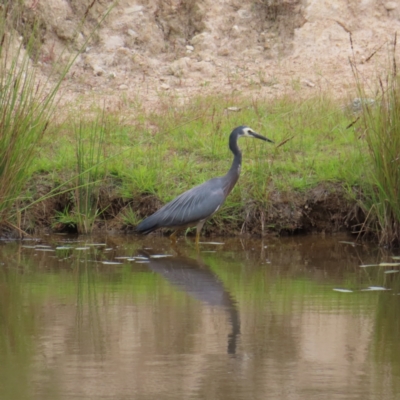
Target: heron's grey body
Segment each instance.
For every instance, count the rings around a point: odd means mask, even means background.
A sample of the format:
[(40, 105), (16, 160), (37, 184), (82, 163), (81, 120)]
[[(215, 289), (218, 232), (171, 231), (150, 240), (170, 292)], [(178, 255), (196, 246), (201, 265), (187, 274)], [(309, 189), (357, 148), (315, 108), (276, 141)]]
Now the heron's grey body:
[(206, 220), (214, 214), (220, 208), (231, 191), (239, 178), (242, 159), (242, 155), (237, 143), (238, 138), (244, 136), (252, 137), (271, 142), (272, 141), (256, 133), (250, 128), (246, 126), (239, 126), (232, 131), (229, 138), (229, 147), (234, 155), (233, 163), (227, 174), (221, 177), (213, 178), (185, 192), (167, 204), (143, 221), (136, 227), (136, 231), (140, 233), (147, 234), (159, 228), (174, 228), (179, 230), (188, 227), (197, 226), (196, 242), (198, 242), (200, 232)]
[(142, 233), (146, 234), (151, 232), (158, 228), (164, 227), (175, 228), (182, 228), (188, 226), (192, 226), (206, 219), (216, 212), (223, 203), (225, 199), (224, 192), (219, 185), (222, 178), (215, 178), (207, 182), (207, 192), (203, 188), (204, 183), (185, 192), (157, 211), (137, 226), (136, 231)]

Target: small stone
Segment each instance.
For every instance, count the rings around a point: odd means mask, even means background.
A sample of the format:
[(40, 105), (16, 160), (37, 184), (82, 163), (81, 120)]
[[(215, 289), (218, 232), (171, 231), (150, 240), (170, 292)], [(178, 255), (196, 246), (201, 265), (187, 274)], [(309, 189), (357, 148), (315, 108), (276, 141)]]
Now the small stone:
[(188, 45), (186, 45), (186, 48), (188, 52), (190, 52), (194, 51), (194, 46)]
[(203, 44), (209, 38), (209, 34), (207, 32), (203, 32), (193, 37), (192, 36), (191, 43), (193, 46)]
[(170, 64), (169, 69), (169, 73), (175, 76), (180, 77), (186, 74), (186, 73), (190, 68), (191, 61), (189, 57), (184, 57), (177, 60)]
[(143, 11), (144, 7), (145, 6), (139, 5), (135, 5), (137, 6), (130, 7), (125, 9), (125, 14), (130, 14), (137, 13)]
[(218, 55), (226, 57), (227, 56), (230, 54), (230, 50), (229, 49), (225, 47), (221, 47), (218, 51)]
[(121, 84), (119, 87), (120, 90), (127, 90), (128, 89), (128, 85), (124, 84)]
[(169, 90), (170, 88), (171, 87), (167, 84), (165, 83), (160, 86), (161, 88), (161, 89), (165, 90)]
[(395, 1), (389, 1), (390, 2), (386, 2), (384, 5), (387, 11), (391, 11), (397, 8), (398, 5), (397, 4)]
[(104, 39), (104, 45), (107, 51), (117, 50), (119, 48), (124, 47), (124, 42), (123, 38), (117, 35), (112, 35), (110, 36), (106, 36)]
[(104, 74), (105, 74), (105, 70), (101, 67), (101, 62), (99, 59), (92, 55), (88, 54), (83, 58), (84, 60), (85, 66), (86, 66), (92, 69), (94, 77), (95, 76), (100, 76)]
[(66, 20), (59, 23), (55, 26), (55, 30), (58, 37), (63, 40), (70, 40), (74, 39), (75, 36), (77, 31), (77, 28), (74, 22)]
[(244, 28), (240, 28), (238, 25), (234, 25), (231, 30), (230, 35), (234, 38), (240, 38), (244, 33)]
[(135, 38), (139, 37), (138, 36), (137, 32), (131, 29), (128, 29), (127, 34), (132, 37)]
[(101, 76), (105, 73), (104, 69), (98, 66), (94, 66), (93, 68), (93, 72), (94, 76)]
[(303, 81), (304, 85), (308, 86), (309, 87), (313, 87), (311, 88), (315, 87), (315, 84), (309, 80), (305, 79)]
[(232, 112), (238, 112), (242, 109), (240, 107), (232, 106), (231, 107), (227, 107), (226, 110)]
[(203, 76), (203, 77), (207, 76), (210, 77), (215, 75), (215, 69), (214, 65), (210, 62), (204, 61), (200, 61), (198, 62), (193, 64), (192, 67), (193, 70), (196, 71), (200, 72)]
[(121, 55), (131, 55), (132, 53), (130, 49), (125, 47), (121, 47), (117, 49), (116, 52)]
[(238, 16), (243, 19), (250, 19), (252, 16), (251, 12), (245, 9), (241, 9), (237, 11)]

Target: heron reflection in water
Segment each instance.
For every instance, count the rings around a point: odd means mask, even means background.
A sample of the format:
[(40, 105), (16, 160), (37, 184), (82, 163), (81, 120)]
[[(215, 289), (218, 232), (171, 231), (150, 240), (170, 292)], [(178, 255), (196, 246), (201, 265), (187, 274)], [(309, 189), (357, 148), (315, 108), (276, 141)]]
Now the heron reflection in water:
[(147, 264), (152, 271), (159, 274), (174, 286), (185, 292), (192, 297), (206, 304), (216, 307), (222, 307), (227, 311), (232, 330), (228, 337), (228, 343), (227, 350), (228, 354), (235, 354), (236, 350), (238, 336), (240, 333), (240, 321), (239, 314), (236, 303), (219, 278), (210, 270), (208, 266), (192, 258), (182, 256), (159, 258), (152, 258), (148, 250), (144, 250), (140, 252), (149, 258), (149, 263)]

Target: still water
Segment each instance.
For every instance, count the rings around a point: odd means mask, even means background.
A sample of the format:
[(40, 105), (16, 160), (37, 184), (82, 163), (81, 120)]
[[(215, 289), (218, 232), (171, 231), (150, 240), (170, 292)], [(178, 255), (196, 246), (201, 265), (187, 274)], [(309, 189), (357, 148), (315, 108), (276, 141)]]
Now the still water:
[[(173, 249), (168, 239), (157, 237), (136, 238), (131, 236), (75, 237), (56, 235), (23, 242), (0, 241), (0, 399), (14, 400), (29, 399), (222, 399), (400, 399), (400, 277), (397, 256), (372, 246), (351, 245), (351, 238), (339, 236), (269, 239), (213, 239), (214, 243), (202, 243), (198, 252), (190, 240), (181, 239)], [(387, 263), (380, 266), (359, 267), (360, 265)]]

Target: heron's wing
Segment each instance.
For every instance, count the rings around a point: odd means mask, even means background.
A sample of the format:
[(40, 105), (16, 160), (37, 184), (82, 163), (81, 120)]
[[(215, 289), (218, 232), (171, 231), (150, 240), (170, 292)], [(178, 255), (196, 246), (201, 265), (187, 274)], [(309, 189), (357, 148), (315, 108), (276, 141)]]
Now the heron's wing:
[(219, 177), (215, 178), (185, 192), (164, 206), (155, 213), (140, 223), (136, 229), (139, 232), (147, 233), (161, 227), (176, 227), (194, 224), (199, 221), (207, 218), (217, 211), (224, 201), (225, 197)]
[(224, 192), (218, 183), (218, 179), (213, 179), (189, 190), (185, 192), (159, 210), (156, 214), (159, 214), (161, 226), (179, 226), (197, 222), (209, 217), (218, 210), (225, 200)]

